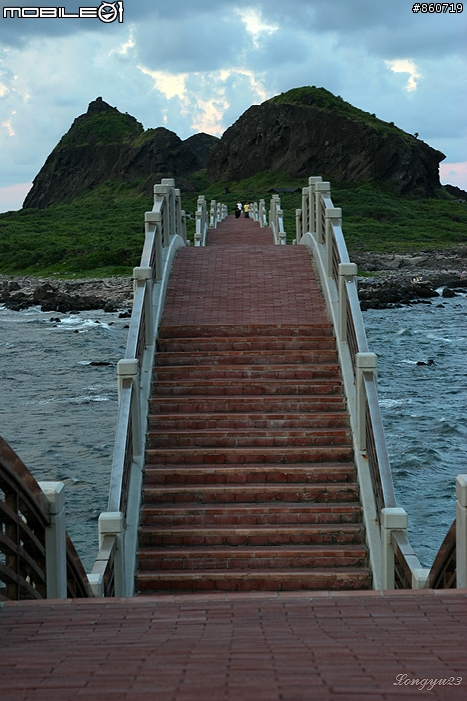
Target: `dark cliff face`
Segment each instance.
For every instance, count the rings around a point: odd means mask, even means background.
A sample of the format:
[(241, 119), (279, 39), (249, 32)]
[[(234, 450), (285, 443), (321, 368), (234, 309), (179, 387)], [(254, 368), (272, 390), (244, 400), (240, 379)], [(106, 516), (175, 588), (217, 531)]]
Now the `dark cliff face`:
[(283, 171), (295, 177), (319, 175), (341, 181), (354, 182), (365, 180), (391, 181), (401, 195), (410, 192), (423, 197), (433, 197), (440, 186), (438, 166), (444, 155), (399, 129), (355, 108), (323, 89), (303, 88), (294, 90), (257, 106), (250, 107), (224, 134), (219, 145), (212, 154), (208, 166), (208, 183), (244, 179), (264, 170)]
[[(219, 140), (204, 134), (195, 135), (184, 142), (174, 133), (163, 127), (145, 130), (134, 117), (120, 112), (106, 103), (100, 97), (89, 105), (87, 113), (79, 116), (46, 160), (23, 204), (23, 208), (43, 208), (63, 202), (70, 202), (82, 192), (93, 189), (106, 181), (127, 182), (143, 181), (141, 191), (150, 196), (154, 183), (165, 177), (177, 178), (177, 186), (187, 189), (192, 189), (187, 177), (192, 173), (204, 167), (207, 161), (206, 150), (211, 151)], [(189, 146), (191, 139), (194, 147)], [(201, 149), (202, 155), (196, 152)]]

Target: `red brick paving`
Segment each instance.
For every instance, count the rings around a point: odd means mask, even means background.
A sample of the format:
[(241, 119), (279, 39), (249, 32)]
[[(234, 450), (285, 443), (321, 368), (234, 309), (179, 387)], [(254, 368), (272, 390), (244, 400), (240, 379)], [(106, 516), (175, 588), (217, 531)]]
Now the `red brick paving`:
[[(412, 592), (314, 592), (245, 594), (171, 595), (114, 600), (76, 600), (8, 603), (0, 610), (0, 697), (2, 701), (65, 701), (81, 699), (88, 701), (115, 699), (129, 701), (331, 701), (418, 699), (454, 701), (467, 699), (467, 590), (428, 590)], [(396, 675), (405, 675), (404, 680), (453, 680), (453, 684), (420, 690), (414, 685), (396, 685)]]
[[(155, 359), (139, 537), (137, 588), (139, 595), (172, 592), (368, 589), (371, 584), (352, 450), (348, 416), (345, 410), (335, 342), (306, 248), (273, 246), (272, 233), (250, 220), (229, 218), (215, 231), (209, 230), (206, 247), (181, 250), (175, 261), (160, 329)], [(304, 528), (302, 519), (309, 518), (311, 505), (320, 503), (328, 528)], [(341, 515), (328, 510), (329, 503), (344, 504), (357, 522), (350, 528), (343, 529)], [(277, 528), (273, 506), (282, 506), (281, 517), (288, 520), (289, 528)], [(252, 503), (264, 513), (263, 525), (252, 523)], [(212, 523), (212, 508), (217, 507), (218, 525)]]

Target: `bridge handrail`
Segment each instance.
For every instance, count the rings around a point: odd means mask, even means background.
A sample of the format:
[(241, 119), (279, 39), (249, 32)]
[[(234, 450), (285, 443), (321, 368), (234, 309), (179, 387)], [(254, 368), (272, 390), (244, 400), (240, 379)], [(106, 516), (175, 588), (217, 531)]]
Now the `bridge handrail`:
[(434, 589), (453, 588), (467, 588), (467, 474), (459, 474), (456, 479), (456, 517), (447, 533), (430, 570), (428, 581), (428, 586)]
[[(148, 405), (157, 330), (163, 309), (169, 276), (177, 250), (186, 244), (186, 218), (181, 206), (180, 190), (175, 188), (175, 181), (169, 177), (154, 186), (154, 208), (145, 214), (145, 238), (140, 265), (133, 270), (134, 296), (125, 356), (117, 365), (119, 404), (107, 510), (99, 518), (99, 551), (89, 579), (95, 596), (132, 596), (134, 580), (133, 574), (137, 543), (137, 529), (140, 503)], [(199, 208), (203, 230), (207, 225), (205, 199), (198, 198)]]
[[(394, 531), (391, 514), (402, 511), (397, 509), (389, 461), (377, 393), (376, 368), (376, 355), (369, 351), (357, 290), (357, 266), (350, 261), (341, 225), (342, 211), (333, 205), (329, 184), (320, 177), (310, 177), (308, 187), (302, 188), (302, 208), (296, 211), (296, 243), (305, 245), (312, 250), (318, 269), (327, 306), (333, 320), (350, 415), (356, 463), (364, 509), (364, 515), (376, 588), (391, 588), (409, 580), (397, 576), (396, 571), (407, 571), (408, 566), (417, 571), (414, 582), (410, 581), (410, 588), (424, 586), (427, 575), (411, 550), (410, 558), (407, 547), (395, 547), (391, 535)], [(406, 538), (406, 526), (402, 529)]]
[[(63, 483), (39, 483), (6, 441), (0, 437), (0, 551), (2, 558), (0, 565), (0, 581), (4, 583), (4, 593), (0, 592), (0, 600), (6, 600), (78, 597), (87, 597), (92, 595), (84, 569), (70, 538), (65, 532), (63, 507), (57, 517), (52, 507), (48, 492), (53, 488), (61, 494), (61, 503), (64, 504)], [(41, 484), (46, 488), (46, 492), (41, 488)]]
[(209, 227), (209, 219), (205, 197), (204, 195), (200, 195), (197, 200), (197, 210), (195, 214), (196, 220), (196, 227), (194, 239), (194, 246), (205, 246), (207, 231)]
[(269, 226), (272, 230), (274, 241), (276, 245), (286, 245), (286, 233), (284, 229), (283, 216), (283, 212), (281, 208), (280, 199), (279, 195), (273, 194), (270, 202), (269, 221)]

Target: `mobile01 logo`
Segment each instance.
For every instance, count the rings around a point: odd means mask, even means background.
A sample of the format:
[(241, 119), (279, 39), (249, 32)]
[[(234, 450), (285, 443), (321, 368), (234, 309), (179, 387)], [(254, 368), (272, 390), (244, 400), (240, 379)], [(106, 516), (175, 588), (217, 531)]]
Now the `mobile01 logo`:
[(115, 2), (105, 2), (102, 0), (100, 7), (79, 7), (78, 12), (72, 13), (67, 13), (65, 7), (4, 7), (3, 12), (3, 18), (28, 18), (40, 18), (38, 19), (53, 18), (67, 19), (74, 18), (96, 18), (105, 23), (110, 23), (117, 20), (122, 24), (124, 9), (122, 0), (118, 0)]

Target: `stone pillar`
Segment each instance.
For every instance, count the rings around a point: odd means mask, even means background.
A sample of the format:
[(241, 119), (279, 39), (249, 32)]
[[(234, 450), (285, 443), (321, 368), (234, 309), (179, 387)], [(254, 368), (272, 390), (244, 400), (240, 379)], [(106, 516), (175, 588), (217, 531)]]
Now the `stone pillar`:
[(316, 234), (316, 210), (315, 187), (316, 183), (322, 182), (322, 176), (312, 176), (308, 178), (309, 192), (309, 202), (308, 215), (309, 213), (308, 231), (312, 234)]
[(327, 277), (333, 277), (333, 240), (334, 240), (331, 220), (336, 218), (341, 220), (342, 214), (341, 208), (325, 208), (325, 235), (326, 257), (326, 273)]
[(133, 269), (133, 277), (136, 292), (136, 285), (144, 285), (144, 308), (145, 340), (146, 347), (150, 346), (154, 339), (154, 318), (152, 299), (152, 295), (153, 287), (152, 283), (153, 277), (153, 272), (151, 267), (138, 266)]
[(67, 598), (66, 539), (65, 512), (65, 486), (63, 482), (42, 481), (39, 485), (47, 500), (50, 523), (46, 529), (45, 536), (46, 566), (46, 595), (48, 599), (60, 599)]
[(320, 244), (324, 242), (324, 237), (325, 233), (323, 225), (323, 216), (324, 212), (323, 210), (324, 206), (322, 202), (322, 197), (330, 197), (330, 182), (316, 182), (314, 186), (315, 192), (315, 229), (317, 237), (317, 242)]

